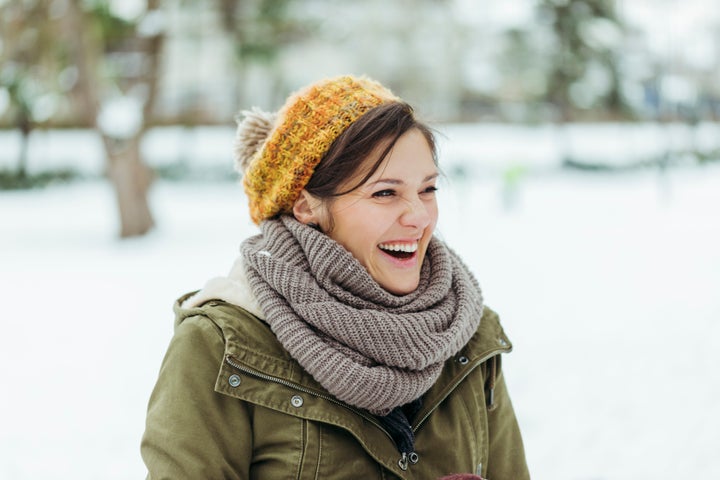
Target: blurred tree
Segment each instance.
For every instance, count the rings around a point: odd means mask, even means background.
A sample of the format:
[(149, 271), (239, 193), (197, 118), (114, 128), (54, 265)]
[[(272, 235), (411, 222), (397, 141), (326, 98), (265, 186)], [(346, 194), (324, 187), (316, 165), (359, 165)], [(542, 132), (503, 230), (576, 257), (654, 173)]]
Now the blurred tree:
[(502, 79), (497, 98), (502, 102), (512, 102), (521, 111), (513, 116), (511, 112), (504, 111), (502, 117), (517, 121), (538, 121), (544, 112), (541, 111), (547, 95), (546, 63), (543, 53), (545, 46), (536, 32), (529, 28), (521, 28), (515, 27), (507, 30), (499, 37), (500, 45), (495, 63)]
[(614, 0), (540, 0), (539, 5), (540, 16), (550, 27), (554, 37), (554, 46), (550, 54), (548, 77), (548, 99), (557, 107), (560, 120), (569, 122), (578, 111), (593, 108), (614, 115), (622, 113), (624, 104), (620, 88), (620, 75), (618, 65), (619, 48), (622, 40), (622, 25), (616, 12)]
[(64, 19), (69, 58), (78, 73), (75, 92), (85, 123), (99, 131), (106, 152), (107, 166), (106, 173), (114, 188), (118, 203), (122, 237), (142, 235), (148, 232), (154, 224), (147, 197), (153, 176), (151, 170), (143, 161), (140, 146), (157, 93), (160, 54), (163, 38), (163, 26), (159, 0), (147, 0), (145, 10), (135, 22), (120, 18), (113, 14), (106, 1), (70, 0)]
[(27, 153), (30, 134), (35, 127), (47, 120), (57, 109), (57, 96), (52, 93), (63, 90), (60, 74), (61, 63), (58, 58), (58, 50), (55, 40), (58, 33), (57, 15), (42, 2), (22, 1), (0, 3), (0, 93), (4, 92), (9, 102), (8, 109), (12, 124), (21, 132), (21, 144), (17, 167), (17, 176), (22, 179), (27, 175)]
[(113, 13), (109, 0), (20, 0), (12, 2), (0, 2), (1, 33), (0, 40), (0, 87), (6, 91), (15, 117), (15, 124), (24, 138), (18, 170), (24, 175), (26, 167), (27, 139), (33, 127), (48, 120), (62, 109), (73, 125), (80, 124), (97, 130), (105, 147), (107, 162), (106, 173), (114, 188), (118, 202), (122, 237), (141, 235), (150, 230), (154, 223), (147, 197), (152, 178), (151, 171), (142, 160), (140, 145), (155, 100), (158, 82), (160, 53), (163, 39), (163, 23), (160, 0), (148, 0), (142, 12), (132, 19), (123, 18)]
[(21, 141), (16, 174), (18, 178), (22, 179), (27, 176), (27, 155), (30, 135), (35, 123), (32, 118), (31, 103), (31, 98), (27, 93), (21, 80), (22, 75), (8, 68), (3, 70), (2, 81), (8, 94), (11, 106), (15, 110), (14, 119), (14, 123), (21, 135)]
[(238, 65), (237, 70), (238, 92), (241, 98), (237, 99), (239, 105), (250, 105), (255, 99), (245, 99), (243, 90), (248, 80), (249, 69), (255, 65), (267, 70), (267, 74), (263, 75), (265, 83), (270, 82), (266, 87), (270, 92), (271, 103), (275, 104), (278, 97), (283, 96), (281, 73), (278, 63), (279, 55), (284, 47), (307, 38), (312, 27), (312, 23), (305, 19), (301, 19), (294, 15), (292, 8), (301, 3), (290, 0), (216, 0), (221, 17), (221, 23), (225, 31), (232, 37), (235, 48), (235, 54)]

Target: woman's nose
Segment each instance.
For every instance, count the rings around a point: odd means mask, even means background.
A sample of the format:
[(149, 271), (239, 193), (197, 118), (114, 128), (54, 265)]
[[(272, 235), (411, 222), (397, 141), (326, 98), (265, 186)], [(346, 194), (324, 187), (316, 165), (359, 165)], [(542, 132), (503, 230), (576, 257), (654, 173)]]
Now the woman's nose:
[(427, 205), (420, 198), (406, 199), (406, 207), (401, 216), (400, 221), (402, 225), (415, 227), (419, 229), (423, 229), (429, 225), (431, 221), (431, 213), (430, 213)]

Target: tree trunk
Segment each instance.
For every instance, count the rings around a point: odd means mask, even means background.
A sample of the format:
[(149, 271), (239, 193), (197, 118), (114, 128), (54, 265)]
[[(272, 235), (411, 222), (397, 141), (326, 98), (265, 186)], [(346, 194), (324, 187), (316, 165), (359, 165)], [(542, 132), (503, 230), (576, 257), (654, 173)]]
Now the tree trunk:
[[(141, 128), (138, 134), (129, 139), (121, 140), (110, 138), (98, 128), (97, 120), (99, 112), (99, 95), (96, 90), (97, 78), (94, 66), (102, 61), (102, 53), (98, 51), (95, 39), (85, 39), (85, 32), (93, 30), (86, 27), (80, 0), (70, 1), (69, 15), (66, 15), (72, 35), (71, 45), (79, 75), (76, 87), (87, 123), (98, 131), (105, 147), (107, 163), (107, 176), (115, 191), (120, 219), (120, 236), (124, 238), (143, 235), (155, 225), (147, 197), (153, 178), (151, 170), (142, 161), (140, 144), (145, 128)], [(159, 64), (159, 55), (163, 36), (158, 35), (148, 41), (150, 65), (148, 75), (149, 97), (144, 107), (144, 118), (147, 119), (156, 95)], [(148, 0), (149, 8), (155, 8), (158, 4), (157, 0)]]
[(17, 177), (24, 180), (27, 176), (28, 152), (29, 148), (30, 134), (32, 130), (32, 121), (27, 117), (23, 115), (18, 122), (18, 124), (21, 136), (21, 142), (18, 160)]
[[(107, 175), (115, 192), (120, 218), (120, 237), (125, 238), (144, 235), (155, 225), (148, 200), (148, 193), (153, 180), (152, 170), (142, 162), (140, 152), (140, 141), (143, 135), (138, 135), (123, 143), (122, 148), (116, 149), (110, 148), (109, 160)], [(105, 139), (107, 146), (113, 141)]]

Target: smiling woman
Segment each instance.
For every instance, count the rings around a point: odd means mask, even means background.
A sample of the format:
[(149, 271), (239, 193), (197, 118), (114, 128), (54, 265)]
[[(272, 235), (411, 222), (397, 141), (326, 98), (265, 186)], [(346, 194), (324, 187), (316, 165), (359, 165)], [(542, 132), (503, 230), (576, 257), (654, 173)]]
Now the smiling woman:
[[(424, 257), (438, 218), (437, 204), (435, 198), (437, 171), (429, 135), (406, 120), (407, 130), (387, 139), (367, 155), (363, 162), (357, 162), (357, 172), (336, 187), (343, 195), (320, 198), (303, 189), (293, 208), (294, 215), (301, 223), (318, 225), (328, 236), (344, 247), (363, 265), (378, 284), (390, 292), (398, 295), (410, 293), (417, 288)], [(390, 118), (401, 115), (410, 120), (410, 111), (401, 104), (393, 104), (394, 110), (389, 113)]]
[(253, 219), (262, 232), (242, 242), (239, 257), (228, 276), (210, 280), (201, 291), (185, 295), (176, 302), (176, 328), (149, 405), (142, 453), (151, 478), (399, 478), (436, 479), (453, 474), (466, 474), (463, 478), (528, 479), (522, 441), (500, 366), (500, 355), (512, 349), (493, 311), (484, 306), (477, 280), (453, 251), (433, 235), (439, 214), (435, 196), (438, 171), (434, 137), (429, 127), (416, 120), (412, 108), (374, 80), (345, 76), (317, 82), (291, 96), (277, 114), (247, 111), (237, 130), (236, 157)]

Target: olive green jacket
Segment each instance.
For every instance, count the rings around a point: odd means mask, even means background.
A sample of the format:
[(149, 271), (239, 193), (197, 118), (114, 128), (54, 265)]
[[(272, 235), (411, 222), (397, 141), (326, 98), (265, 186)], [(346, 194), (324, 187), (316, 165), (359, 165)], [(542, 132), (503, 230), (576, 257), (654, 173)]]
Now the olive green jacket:
[(438, 382), (424, 395), (422, 408), (412, 423), (416, 438), (416, 464), (401, 456), (392, 439), (372, 415), (336, 400), (288, 355), (266, 323), (239, 307), (220, 301), (210, 301), (197, 308), (183, 309), (176, 304), (176, 328), (150, 399), (141, 451), (151, 479), (433, 479), (453, 473), (480, 473), (491, 480), (521, 480), (529, 478), (520, 433), (500, 367), (499, 354), (512, 350), (494, 312), (487, 308), (476, 333), (460, 353), (447, 361)]

